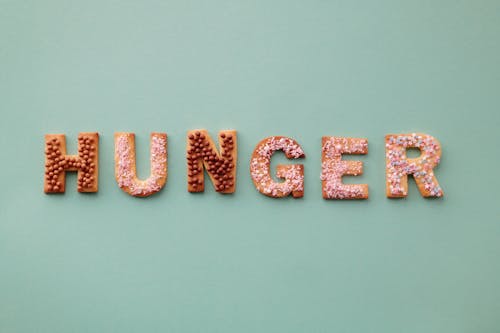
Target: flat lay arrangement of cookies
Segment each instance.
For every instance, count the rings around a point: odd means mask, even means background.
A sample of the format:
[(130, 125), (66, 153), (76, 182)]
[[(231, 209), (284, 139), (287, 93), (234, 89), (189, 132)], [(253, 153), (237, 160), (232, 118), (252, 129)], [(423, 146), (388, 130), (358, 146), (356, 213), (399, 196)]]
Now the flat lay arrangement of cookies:
[(220, 0), (0, 0), (0, 140), (2, 149), (0, 205), (0, 333), (494, 333), (500, 333), (500, 180), (491, 170), (500, 163), (500, 0), (256, 1)]
[[(408, 133), (404, 134), (389, 134), (385, 136), (386, 160), (386, 195), (390, 198), (400, 198), (408, 195), (408, 175), (413, 177), (420, 193), (424, 197), (443, 197), (443, 192), (433, 171), (440, 161), (441, 155), (441, 145), (437, 139), (425, 133)], [(236, 130), (221, 130), (217, 136), (217, 144), (206, 129), (189, 130), (186, 137), (187, 187), (188, 192), (204, 192), (206, 171), (216, 193), (230, 194), (236, 192), (238, 155)], [(45, 134), (45, 170), (44, 193), (65, 193), (65, 172), (76, 171), (78, 175), (77, 191), (82, 192), (98, 192), (99, 158), (99, 134), (95, 132), (86, 132), (78, 134), (78, 155), (69, 155), (66, 150), (66, 138), (64, 134)], [(288, 160), (305, 159), (306, 155), (299, 143), (292, 138), (281, 136), (271, 136), (262, 140), (256, 145), (250, 160), (250, 175), (257, 191), (269, 197), (278, 198), (290, 196), (297, 198), (304, 197), (304, 164), (277, 165), (275, 175), (280, 181), (274, 180), (271, 168), (271, 159), (275, 151), (282, 151)], [(135, 133), (119, 132), (114, 134), (115, 142), (115, 175), (118, 186), (125, 192), (132, 196), (147, 197), (159, 191), (166, 185), (168, 173), (167, 133), (150, 133), (150, 176), (146, 179), (137, 178), (136, 160)], [(342, 160), (342, 155), (368, 155), (368, 139), (362, 138), (323, 136), (322, 141), (321, 169), (322, 195), (325, 200), (369, 199), (368, 184), (343, 184), (342, 176), (355, 176), (363, 174), (363, 161)], [(407, 158), (406, 151), (411, 148), (420, 150), (421, 155), (415, 158)]]

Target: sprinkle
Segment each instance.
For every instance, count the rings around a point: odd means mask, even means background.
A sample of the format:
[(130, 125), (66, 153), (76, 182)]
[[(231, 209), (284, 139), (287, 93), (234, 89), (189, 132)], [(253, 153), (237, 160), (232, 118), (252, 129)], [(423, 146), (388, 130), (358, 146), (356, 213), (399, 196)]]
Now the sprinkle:
[(116, 176), (119, 187), (128, 193), (134, 196), (148, 196), (159, 191), (165, 185), (167, 174), (167, 149), (166, 134), (160, 133), (151, 133), (151, 143), (150, 153), (151, 175), (145, 180), (139, 180), (136, 175), (135, 166), (136, 162), (135, 151), (131, 147), (132, 145), (129, 140), (134, 140), (134, 135), (130, 133), (117, 133), (115, 140), (115, 160), (118, 167)]
[(322, 160), (322, 170), (320, 178), (322, 180), (323, 196), (326, 199), (364, 199), (368, 197), (368, 187), (364, 184), (342, 184), (342, 175), (358, 175), (363, 173), (361, 162), (353, 161), (345, 161), (341, 160), (342, 154), (366, 154), (368, 150), (368, 141), (365, 139), (361, 139), (338, 137), (324, 137), (322, 149), (323, 156)]
[[(386, 173), (388, 193), (388, 197), (403, 197), (407, 195), (407, 175), (413, 175), (421, 194), (426, 197), (432, 196), (439, 197), (444, 194), (436, 179), (432, 170), (440, 161), (441, 150), (439, 142), (434, 138), (428, 135), (412, 133), (411, 135), (390, 135), (386, 136)], [(419, 148), (422, 155), (417, 158), (407, 158), (406, 151), (409, 148)]]
[(303, 165), (289, 165), (279, 166), (276, 173), (277, 177), (284, 179), (284, 182), (277, 183), (271, 178), (270, 171), (270, 161), (272, 156), (275, 151), (282, 150), (288, 159), (296, 159), (305, 157), (303, 150), (297, 142), (290, 138), (278, 136), (273, 136), (263, 140), (257, 145), (250, 163), (251, 176), (256, 188), (262, 193), (274, 197), (282, 197), (287, 196), (291, 193), (295, 197), (299, 197), (303, 196), (304, 185)]

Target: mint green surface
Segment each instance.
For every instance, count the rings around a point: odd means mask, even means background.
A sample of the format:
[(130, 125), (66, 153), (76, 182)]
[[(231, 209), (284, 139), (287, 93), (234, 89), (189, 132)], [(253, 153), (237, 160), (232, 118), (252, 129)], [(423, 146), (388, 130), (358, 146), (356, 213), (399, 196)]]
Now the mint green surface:
[[(2, 152), (0, 206), (0, 332), (385, 332), (425, 333), (500, 332), (500, 234), (498, 129), (500, 124), (500, 2), (496, 1), (152, 1), (4, 1), (0, 1), (0, 122)], [(443, 159), (435, 173), (446, 194), (442, 200), (424, 200), (411, 180), (409, 197), (403, 201), (385, 198), (384, 161), (384, 134), (420, 131), (436, 136), (443, 146)], [(207, 182), (206, 193), (194, 195), (186, 192), (185, 131), (205, 127), (213, 136), (221, 129), (238, 129), (239, 155), (236, 194), (221, 196)], [(43, 194), (43, 134), (66, 133), (70, 154), (76, 151), (76, 137), (79, 131), (97, 131), (101, 134), (99, 194), (89, 195), (76, 193), (76, 174), (68, 175), (66, 195)], [(256, 192), (248, 172), (251, 151), (259, 140), (270, 135), (284, 135), (294, 137), (305, 149), (305, 198), (274, 200)], [(162, 192), (147, 199), (132, 198), (119, 189), (114, 179), (113, 134), (116, 130), (136, 132), (140, 176), (149, 175), (149, 132), (163, 131), (169, 134), (169, 181)], [(322, 135), (368, 137), (370, 154), (353, 158), (364, 161), (365, 175), (346, 180), (370, 185), (369, 201), (326, 201), (321, 198), (320, 165)], [(289, 162), (280, 155), (272, 163)]]

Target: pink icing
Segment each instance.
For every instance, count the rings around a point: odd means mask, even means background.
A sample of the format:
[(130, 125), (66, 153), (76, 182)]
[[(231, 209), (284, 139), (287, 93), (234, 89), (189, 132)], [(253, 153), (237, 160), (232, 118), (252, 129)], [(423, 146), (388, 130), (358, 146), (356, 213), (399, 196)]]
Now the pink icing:
[[(407, 175), (412, 174), (418, 184), (424, 185), (420, 189), (423, 196), (441, 197), (443, 192), (434, 175), (433, 168), (440, 163), (441, 150), (439, 142), (433, 137), (428, 135), (412, 133), (413, 134), (391, 135), (386, 136), (386, 171), (388, 196), (400, 197), (407, 195)], [(410, 159), (406, 157), (406, 148), (419, 148), (421, 152), (421, 157)]]
[(329, 137), (324, 143), (322, 150), (324, 157), (322, 163), (322, 170), (320, 178), (323, 182), (323, 190), (325, 199), (358, 199), (367, 197), (367, 185), (363, 184), (342, 184), (342, 175), (358, 175), (362, 173), (362, 163), (358, 161), (341, 161), (342, 154), (366, 154), (368, 150), (368, 142), (366, 139), (335, 137)]
[(250, 162), (250, 171), (252, 179), (260, 191), (264, 194), (270, 196), (286, 196), (293, 192), (298, 192), (303, 191), (304, 178), (302, 165), (289, 165), (283, 166), (277, 171), (276, 175), (281, 178), (285, 178), (284, 182), (278, 183), (271, 178), (270, 171), (270, 163), (271, 157), (275, 151), (280, 150), (284, 151), (285, 155), (289, 158), (297, 159), (305, 156), (303, 151), (297, 142), (292, 139), (285, 137), (269, 137), (259, 143), (255, 151), (256, 155)]
[(119, 187), (128, 191), (131, 195), (138, 196), (147, 196), (157, 192), (164, 186), (167, 175), (167, 149), (166, 134), (162, 133), (153, 133), (151, 136), (150, 161), (151, 169), (150, 176), (145, 180), (139, 180), (134, 170), (135, 162), (135, 151), (132, 150), (129, 140), (131, 134), (127, 133), (117, 135), (115, 142), (115, 158), (118, 166), (116, 176)]

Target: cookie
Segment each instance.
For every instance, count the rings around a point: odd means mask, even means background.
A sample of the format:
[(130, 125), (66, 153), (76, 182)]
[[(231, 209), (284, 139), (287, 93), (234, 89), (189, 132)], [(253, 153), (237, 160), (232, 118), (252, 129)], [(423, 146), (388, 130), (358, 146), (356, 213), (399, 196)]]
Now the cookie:
[(342, 160), (342, 154), (368, 154), (368, 140), (361, 138), (329, 137), (325, 135), (322, 139), (322, 169), (321, 173), (322, 189), (322, 194), (324, 199), (368, 199), (368, 184), (346, 184), (342, 183), (342, 176), (346, 175), (353, 176), (361, 175), (363, 172), (363, 163), (360, 161)]
[[(410, 134), (390, 134), (385, 136), (386, 152), (386, 195), (390, 198), (395, 198), (406, 197), (408, 193), (408, 185), (407, 176), (412, 175), (422, 196), (427, 197), (439, 197), (443, 196), (443, 192), (434, 174), (433, 169), (439, 164), (441, 156), (441, 147), (439, 141), (433, 137), (429, 135), (421, 133), (414, 133)], [(407, 158), (406, 151), (409, 148), (418, 148), (422, 154), (416, 158)]]
[(187, 136), (187, 146), (186, 150), (187, 168), (187, 188), (189, 192), (204, 192), (204, 169), (207, 172), (216, 191), (225, 194), (234, 193), (236, 186), (237, 143), (237, 134), (235, 130), (223, 130), (219, 132), (218, 137), (220, 152), (218, 151), (216, 146), (206, 130), (202, 129), (188, 131)]
[(118, 132), (114, 134), (115, 142), (115, 177), (119, 187), (128, 194), (138, 197), (147, 197), (161, 190), (165, 185), (167, 178), (167, 133), (151, 133), (150, 138), (150, 176), (144, 180), (137, 179), (136, 164), (135, 133)]
[(272, 178), (270, 172), (270, 164), (272, 155), (275, 151), (282, 150), (288, 159), (293, 159), (304, 158), (305, 154), (299, 144), (294, 140), (290, 138), (281, 136), (273, 136), (260, 141), (257, 145), (252, 154), (250, 165), (250, 171), (251, 177), (256, 188), (259, 192), (267, 196), (277, 198), (283, 197), (291, 195), (295, 198), (303, 197), (304, 193), (304, 168), (302, 164), (286, 165), (278, 165), (276, 171), (276, 176), (285, 180), (282, 182), (275, 182)]
[(66, 155), (66, 140), (64, 134), (49, 134), (45, 135), (45, 170), (44, 193), (65, 193), (65, 179), (66, 171), (77, 171), (77, 188), (78, 192), (98, 192), (98, 149), (99, 137), (98, 133), (92, 132), (84, 132), (78, 134), (78, 151), (77, 155)]

